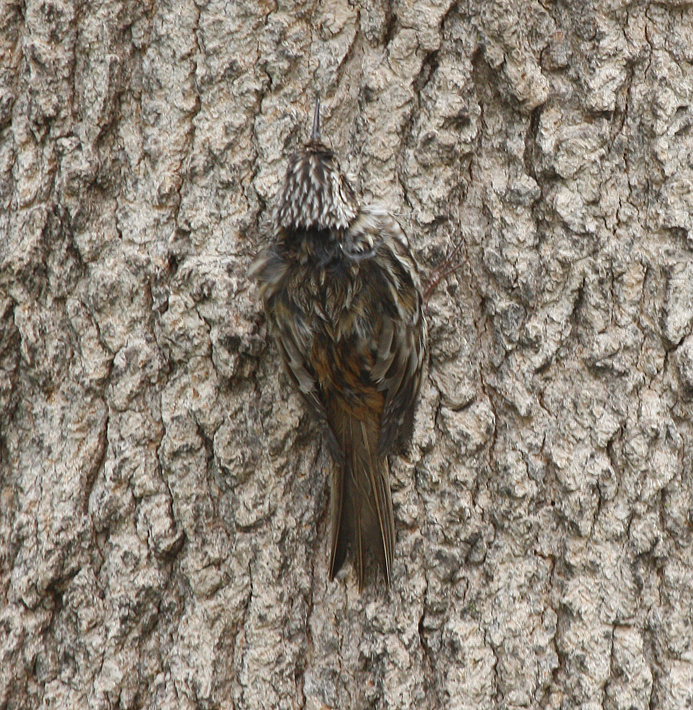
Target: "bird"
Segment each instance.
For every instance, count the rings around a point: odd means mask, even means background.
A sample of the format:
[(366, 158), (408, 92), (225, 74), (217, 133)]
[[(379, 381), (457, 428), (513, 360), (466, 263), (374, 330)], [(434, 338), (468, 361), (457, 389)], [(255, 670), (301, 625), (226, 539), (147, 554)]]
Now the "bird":
[(331, 527), (329, 579), (333, 580), (349, 555), (353, 555), (359, 590), (363, 590), (366, 571), (373, 563), (382, 569), (387, 589), (391, 585), (395, 538), (395, 525), (389, 478), (389, 454), (402, 451), (410, 441), (427, 353), (427, 332), (419, 270), (402, 227), (385, 209), (374, 205), (362, 205), (333, 151), (322, 140), (320, 128), (320, 100), (318, 96), (309, 140), (289, 158), (285, 178), (273, 211), (267, 242), (250, 266), (250, 275), (258, 284), (268, 325), (291, 380), (323, 428), (334, 463), (330, 488), (329, 514)]

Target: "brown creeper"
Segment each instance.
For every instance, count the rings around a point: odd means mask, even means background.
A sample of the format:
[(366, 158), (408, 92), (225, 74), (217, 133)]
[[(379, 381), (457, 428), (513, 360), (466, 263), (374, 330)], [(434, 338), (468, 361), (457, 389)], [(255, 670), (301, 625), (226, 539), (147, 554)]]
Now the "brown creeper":
[(284, 185), (274, 212), (271, 241), (258, 255), (249, 272), (259, 283), (269, 326), (292, 381), (324, 425), (335, 465), (331, 483), (330, 515), (332, 528), (330, 579), (337, 573), (352, 548), (360, 589), (364, 581), (364, 557), (366, 549), (377, 558), (390, 585), (395, 533), (387, 457), (396, 443), (405, 444), (411, 436), (416, 400), (419, 392), (426, 349), (426, 325), (422, 310), (422, 292), (417, 268), (400, 225), (384, 209), (360, 205), (333, 152), (320, 141), (318, 99), (310, 141), (289, 159)]

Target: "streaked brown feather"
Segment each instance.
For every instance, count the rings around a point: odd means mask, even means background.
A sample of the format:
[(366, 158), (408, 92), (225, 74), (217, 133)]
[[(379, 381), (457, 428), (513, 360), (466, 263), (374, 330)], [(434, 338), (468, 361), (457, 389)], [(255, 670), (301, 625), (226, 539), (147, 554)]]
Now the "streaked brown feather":
[(330, 578), (337, 573), (352, 548), (359, 585), (363, 587), (368, 554), (382, 567), (387, 584), (391, 580), (395, 533), (387, 457), (396, 442), (409, 439), (425, 356), (426, 326), (422, 312), (422, 297), (417, 268), (400, 227), (383, 209), (361, 207), (331, 151), (315, 140), (290, 159), (285, 184), (274, 216), (273, 242), (260, 253), (250, 270), (260, 285), (268, 321), (281, 355), (294, 384), (325, 427), (336, 464), (331, 487), (330, 518), (332, 524)]

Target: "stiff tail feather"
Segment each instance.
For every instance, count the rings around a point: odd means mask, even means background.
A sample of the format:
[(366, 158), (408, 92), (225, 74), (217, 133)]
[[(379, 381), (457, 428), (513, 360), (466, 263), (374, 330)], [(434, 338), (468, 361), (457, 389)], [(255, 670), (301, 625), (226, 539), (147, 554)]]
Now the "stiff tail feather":
[(343, 464), (336, 464), (332, 482), (330, 509), (332, 535), (330, 571), (330, 580), (338, 572), (346, 558), (348, 549), (352, 550), (359, 586), (363, 587), (365, 575), (365, 555), (371, 553), (383, 569), (386, 585), (390, 585), (395, 535), (394, 519), (389, 482), (389, 468), (387, 457), (378, 457), (378, 449), (380, 428), (377, 422), (359, 420), (347, 412), (341, 411), (332, 425), (344, 457)]

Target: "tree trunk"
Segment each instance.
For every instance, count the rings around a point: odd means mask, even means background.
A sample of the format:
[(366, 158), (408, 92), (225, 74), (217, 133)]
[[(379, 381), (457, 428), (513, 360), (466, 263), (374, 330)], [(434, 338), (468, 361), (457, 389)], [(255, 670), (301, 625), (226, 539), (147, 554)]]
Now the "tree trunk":
[[(693, 703), (693, 408), (693, 8), (681, 2), (507, 0), (139, 1), (4, 0), (0, 14), (0, 708), (238, 708), (551, 708), (679, 710)], [(364, 201), (383, 204), (402, 223), (425, 274), (433, 276), (456, 244), (455, 271), (442, 277), (427, 302), (431, 354), (410, 451), (390, 461), (397, 536), (392, 589), (371, 583), (360, 595), (353, 567), (328, 582), (327, 482), (332, 464), (314, 423), (280, 368), (247, 267), (263, 241), (288, 154), (308, 136), (315, 94), (323, 100), (323, 136), (339, 155)]]

